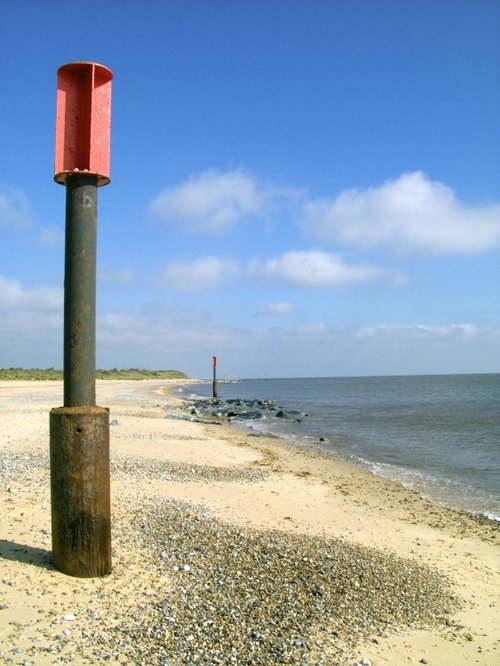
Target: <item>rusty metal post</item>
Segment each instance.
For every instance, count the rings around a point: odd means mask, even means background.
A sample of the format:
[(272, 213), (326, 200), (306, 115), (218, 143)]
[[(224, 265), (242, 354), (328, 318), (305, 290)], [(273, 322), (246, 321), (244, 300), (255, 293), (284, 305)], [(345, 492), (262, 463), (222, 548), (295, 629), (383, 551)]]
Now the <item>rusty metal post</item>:
[(71, 63), (58, 69), (55, 175), (55, 181), (66, 186), (66, 232), (64, 330), (64, 406), (52, 409), (50, 415), (50, 454), (52, 533), (52, 553), (54, 566), (62, 572), (75, 577), (101, 577), (111, 572), (111, 525), (109, 453), (109, 410), (96, 405), (95, 381), (96, 269), (97, 187), (109, 183), (109, 129), (112, 73), (106, 67), (92, 63)]
[(217, 398), (218, 396), (217, 378), (216, 373), (216, 367), (217, 361), (216, 356), (213, 356), (212, 360), (213, 370), (213, 398)]
[(96, 320), (96, 245), (97, 223), (97, 177), (89, 175), (76, 175), (68, 178), (66, 182), (66, 238), (65, 261), (64, 340), (64, 406), (88, 406), (96, 404), (95, 386), (96, 354), (95, 336)]

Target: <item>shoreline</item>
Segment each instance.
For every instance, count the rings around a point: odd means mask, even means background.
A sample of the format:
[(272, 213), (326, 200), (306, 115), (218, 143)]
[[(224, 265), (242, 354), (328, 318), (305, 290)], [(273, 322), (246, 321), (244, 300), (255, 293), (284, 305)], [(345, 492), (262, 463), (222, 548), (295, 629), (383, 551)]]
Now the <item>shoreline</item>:
[[(452, 493), (443, 493), (442, 484), (439, 480), (416, 470), (416, 480), (407, 480), (408, 470), (400, 465), (371, 460), (335, 447), (326, 434), (319, 438), (300, 431), (300, 425), (295, 433), (289, 428), (293, 421), (293, 417), (285, 421), (267, 416), (265, 406), (262, 420), (242, 420), (212, 417), (202, 413), (192, 419), (201, 423), (217, 422), (235, 427), (244, 432), (249, 432), (271, 438), (275, 437), (299, 449), (314, 452), (391, 482), (396, 484), (411, 492), (416, 492), (424, 499), (453, 510), (497, 523), (500, 528), (500, 512), (470, 508), (470, 503), (474, 501), (468, 495), (469, 503), (459, 497), (456, 490)], [(207, 385), (211, 382), (200, 382), (185, 385), (193, 390), (189, 393), (179, 393), (190, 408), (204, 401), (211, 402), (211, 397), (195, 393), (196, 384), (203, 383)], [(293, 405), (289, 405), (285, 409), (297, 414)], [(219, 398), (222, 404), (222, 411), (224, 411), (225, 398)], [(309, 416), (300, 412), (301, 418)], [(327, 442), (328, 446), (322, 445), (320, 441)], [(229, 398), (229, 402), (234, 404), (234, 399)], [(450, 481), (442, 479), (447, 483)]]
[[(242, 564), (256, 551), (249, 544), (272, 551), (272, 539), (279, 540), (288, 560), (268, 555), (260, 565), (279, 565), (266, 583), (280, 596), (286, 585), (279, 577), (289, 560), (297, 572), (307, 569), (307, 585), (318, 577), (318, 570), (293, 559), (297, 548), (308, 548), (319, 567), (313, 544), (332, 539), (350, 549), (359, 547), (375, 561), (415, 566), (416, 594), (427, 588), (429, 608), (433, 599), (423, 572), (426, 567), (450, 580), (451, 596), (459, 599), (459, 607), (434, 626), (411, 627), (407, 616), (402, 627), (361, 629), (351, 642), (339, 627), (337, 637), (306, 621), (323, 598), (320, 587), (302, 620), (303, 635), (296, 635), (288, 648), (292, 662), (262, 661), (258, 663), (353, 664), (356, 660), (369, 659), (373, 665), (426, 662), (444, 665), (498, 663), (494, 612), (499, 600), (498, 555), (498, 528), (428, 501), (392, 482), (316, 452), (301, 449), (285, 441), (262, 437), (225, 425), (210, 425), (165, 419), (164, 402), (174, 412), (184, 398), (169, 390), (177, 384), (158, 379), (138, 382), (109, 381), (97, 383), (98, 403), (111, 407), (111, 439), (114, 573), (104, 579), (72, 579), (52, 569), (50, 562), (50, 500), (47, 487), (48, 411), (58, 405), (59, 382), (0, 385), (0, 400), (6, 423), (0, 439), (4, 471), (0, 549), (0, 661), (14, 664), (59, 662), (128, 664), (142, 663), (130, 646), (131, 618), (145, 650), (161, 643), (174, 652), (164, 663), (183, 664), (182, 649), (190, 656), (197, 641), (221, 639), (212, 625), (186, 634), (177, 615), (183, 611), (174, 605), (181, 589), (185, 589), (187, 606), (201, 592), (195, 585), (201, 578), (209, 588), (211, 567), (204, 564), (202, 554), (183, 561), (196, 551), (196, 541), (183, 551), (190, 534), (181, 531), (184, 522), (214, 545), (238, 542), (241, 589), (249, 573)], [(387, 580), (377, 594), (368, 586), (364, 603), (384, 618)], [(254, 629), (261, 637), (247, 638), (255, 653), (270, 648), (264, 630)], [(227, 611), (232, 599), (213, 588), (214, 617), (219, 603)], [(267, 610), (256, 603), (240, 617), (255, 617)], [(347, 617), (359, 603), (355, 595), (342, 613)], [(335, 577), (330, 574), (323, 581), (325, 595), (335, 595), (328, 586)], [(165, 531), (165, 515), (177, 528), (177, 534)], [(232, 586), (232, 575), (220, 563), (227, 587)], [(220, 645), (223, 655), (218, 663), (235, 663)], [(161, 638), (146, 629), (161, 625)], [(162, 604), (171, 605), (159, 615)], [(234, 628), (226, 640), (233, 640)]]

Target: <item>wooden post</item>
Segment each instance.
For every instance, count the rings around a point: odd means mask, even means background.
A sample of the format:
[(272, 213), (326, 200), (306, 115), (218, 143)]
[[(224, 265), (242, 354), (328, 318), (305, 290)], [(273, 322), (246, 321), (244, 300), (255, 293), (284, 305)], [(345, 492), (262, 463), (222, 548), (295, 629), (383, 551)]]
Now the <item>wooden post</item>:
[(111, 573), (111, 524), (109, 448), (109, 409), (96, 406), (84, 407), (61, 407), (50, 410), (51, 507), (52, 511), (52, 550), (54, 566), (63, 573), (77, 577), (96, 577)]

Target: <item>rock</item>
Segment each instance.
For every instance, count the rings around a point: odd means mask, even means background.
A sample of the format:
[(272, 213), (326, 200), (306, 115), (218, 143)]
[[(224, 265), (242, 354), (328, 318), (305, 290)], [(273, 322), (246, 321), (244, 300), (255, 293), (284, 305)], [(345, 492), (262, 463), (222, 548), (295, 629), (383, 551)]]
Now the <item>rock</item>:
[(244, 412), (239, 414), (235, 416), (236, 419), (241, 420), (254, 420), (262, 418), (262, 413), (259, 411), (247, 411), (249, 412)]
[[(270, 412), (269, 417), (276, 417), (276, 409), (285, 418), (292, 418), (291, 413), (285, 412), (271, 400), (249, 399), (232, 398), (227, 400), (217, 399), (200, 399), (187, 403), (184, 410), (201, 422), (208, 422), (213, 423), (212, 418), (251, 420), (259, 419), (263, 417), (263, 412)], [(294, 411), (293, 414), (301, 415), (299, 411)], [(167, 418), (177, 418), (170, 414)]]

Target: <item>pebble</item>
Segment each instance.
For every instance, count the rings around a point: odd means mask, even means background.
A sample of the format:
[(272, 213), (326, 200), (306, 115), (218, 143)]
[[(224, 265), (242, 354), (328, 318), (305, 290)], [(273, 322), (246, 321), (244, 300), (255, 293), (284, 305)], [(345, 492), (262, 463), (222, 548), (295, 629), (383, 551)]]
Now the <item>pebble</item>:
[[(127, 557), (131, 552), (140, 560), (140, 573), (146, 575), (155, 594), (146, 596), (139, 592), (127, 601), (127, 611), (116, 610), (116, 592), (94, 592), (92, 607), (99, 610), (99, 633), (90, 613), (78, 608), (78, 633), (70, 660), (76, 664), (83, 655), (94, 663), (118, 661), (137, 664), (259, 664), (353, 664), (352, 651), (359, 642), (389, 635), (398, 628), (412, 629), (444, 624), (456, 607), (448, 581), (432, 568), (390, 553), (328, 538), (230, 525), (216, 519), (208, 510), (162, 496), (147, 500), (128, 495), (125, 503), (118, 496), (113, 505), (114, 546), (124, 559), (121, 575), (128, 576)], [(177, 482), (255, 483), (267, 478), (268, 473), (246, 468), (225, 468), (214, 465), (188, 465), (136, 457), (115, 457), (112, 461), (112, 475), (143, 479), (171, 479)], [(46, 488), (49, 481), (48, 455), (44, 453), (5, 450), (0, 461), (0, 475), (8, 487)], [(70, 663), (68, 655), (57, 655), (68, 642), (52, 642), (43, 649), (58, 659), (52, 663)], [(68, 611), (61, 619), (74, 622), (76, 615)], [(129, 436), (124, 429), (117, 429), (115, 437)], [(72, 633), (66, 628), (61, 633), (67, 637)], [(368, 658), (357, 663), (369, 666)]]
[[(353, 664), (352, 651), (359, 642), (402, 628), (426, 627), (444, 622), (454, 607), (448, 583), (440, 573), (409, 559), (335, 539), (270, 530), (263, 531), (231, 525), (215, 518), (210, 511), (180, 500), (158, 497), (143, 502), (135, 512), (124, 513), (129, 529), (119, 529), (120, 547), (128, 551), (140, 535), (141, 565), (154, 578), (169, 570), (172, 576), (168, 590), (155, 590), (155, 596), (131, 608), (118, 626), (108, 628), (95, 645), (120, 654), (132, 663), (205, 664), (314, 664), (327, 657), (337, 664)], [(370, 660), (363, 659), (357, 665), (370, 666)]]
[(153, 460), (136, 456), (123, 459), (111, 460), (111, 475), (125, 475), (143, 479), (156, 479), (180, 482), (202, 482), (211, 483), (216, 482), (239, 483), (253, 483), (264, 480), (269, 476), (269, 472), (241, 467), (220, 467), (209, 465), (201, 465), (180, 463), (163, 460)]

